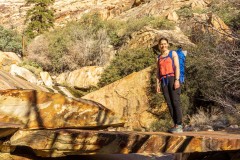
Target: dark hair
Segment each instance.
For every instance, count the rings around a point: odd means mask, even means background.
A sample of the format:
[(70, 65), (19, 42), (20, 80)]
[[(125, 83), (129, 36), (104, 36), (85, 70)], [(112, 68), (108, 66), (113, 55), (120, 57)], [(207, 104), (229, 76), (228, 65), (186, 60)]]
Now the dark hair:
[(168, 39), (164, 37), (163, 37), (159, 39), (158, 44), (160, 44), (162, 40), (163, 40), (167, 41), (168, 44), (168, 40)]
[(178, 45), (177, 48), (179, 49), (183, 49), (182, 45)]

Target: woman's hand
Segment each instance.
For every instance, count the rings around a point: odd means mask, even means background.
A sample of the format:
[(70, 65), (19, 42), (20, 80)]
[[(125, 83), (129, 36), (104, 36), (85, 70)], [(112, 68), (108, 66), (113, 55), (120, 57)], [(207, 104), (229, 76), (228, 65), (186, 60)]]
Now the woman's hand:
[(174, 85), (174, 89), (178, 89), (180, 87), (180, 83), (179, 80), (175, 80)]
[(156, 89), (157, 93), (161, 93), (162, 92), (161, 89), (160, 85), (157, 85)]

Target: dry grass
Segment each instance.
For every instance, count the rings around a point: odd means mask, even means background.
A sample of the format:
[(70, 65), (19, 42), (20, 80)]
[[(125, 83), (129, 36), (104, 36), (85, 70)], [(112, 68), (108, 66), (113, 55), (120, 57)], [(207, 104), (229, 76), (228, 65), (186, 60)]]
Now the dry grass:
[(194, 128), (207, 128), (204, 126), (209, 126), (213, 128), (214, 129), (223, 128), (228, 126), (228, 120), (226, 116), (221, 109), (219, 109), (215, 107), (213, 107), (209, 109), (205, 109), (202, 107), (196, 110), (198, 111), (194, 114), (190, 116), (188, 114), (189, 124), (190, 126)]

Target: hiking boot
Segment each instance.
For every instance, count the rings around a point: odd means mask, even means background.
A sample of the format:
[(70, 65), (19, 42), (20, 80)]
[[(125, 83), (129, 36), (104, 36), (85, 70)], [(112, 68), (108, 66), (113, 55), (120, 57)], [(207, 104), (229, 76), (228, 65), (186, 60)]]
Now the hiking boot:
[(168, 132), (172, 133), (173, 130), (175, 130), (176, 126), (175, 124), (172, 128), (168, 129)]
[(169, 130), (169, 132), (174, 133), (182, 133), (183, 132), (183, 128), (182, 125), (176, 125), (175, 127)]

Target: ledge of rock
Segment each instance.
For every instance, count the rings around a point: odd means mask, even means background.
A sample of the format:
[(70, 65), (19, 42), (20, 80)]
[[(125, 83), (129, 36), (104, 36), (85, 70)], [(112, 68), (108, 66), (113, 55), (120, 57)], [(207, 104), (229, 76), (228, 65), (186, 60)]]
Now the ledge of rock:
[(0, 138), (9, 136), (16, 132), (21, 126), (21, 125), (10, 123), (8, 123), (0, 122)]
[(11, 147), (23, 146), (31, 148), (38, 156), (47, 157), (57, 157), (71, 155), (79, 155), (102, 154), (122, 154), (137, 153), (148, 154), (171, 153), (183, 153), (202, 152), (215, 151), (240, 150), (240, 134), (231, 134), (224, 132), (194, 132), (196, 133), (187, 132), (176, 134), (172, 134), (160, 132), (151, 133), (149, 132), (117, 132), (99, 131), (77, 130), (67, 130), (20, 130), (11, 137), (10, 141)]
[(27, 81), (16, 76), (14, 76), (2, 70), (0, 70), (0, 90), (13, 89), (30, 89), (46, 91), (46, 92), (49, 91), (45, 88), (40, 86), (38, 86)]
[(88, 128), (112, 126), (118, 126), (123, 124), (123, 121), (115, 117), (114, 113), (108, 109), (99, 104), (94, 102), (81, 99), (75, 99), (64, 97), (63, 95), (55, 93), (50, 93), (41, 91), (29, 90), (0, 90), (0, 121), (7, 123), (13, 123), (17, 125), (21, 125), (21, 128), (37, 129), (44, 128)]
[(177, 27), (173, 30), (157, 30), (150, 27), (144, 27), (143, 29), (137, 32), (132, 33), (131, 37), (132, 37), (127, 43), (126, 47), (133, 48), (138, 48), (139, 46), (150, 47), (156, 44), (161, 37), (165, 37), (169, 39), (170, 41), (168, 42), (177, 46), (178, 45), (186, 46), (190, 46), (194, 47), (196, 45), (192, 43), (187, 36), (185, 36), (183, 32)]

